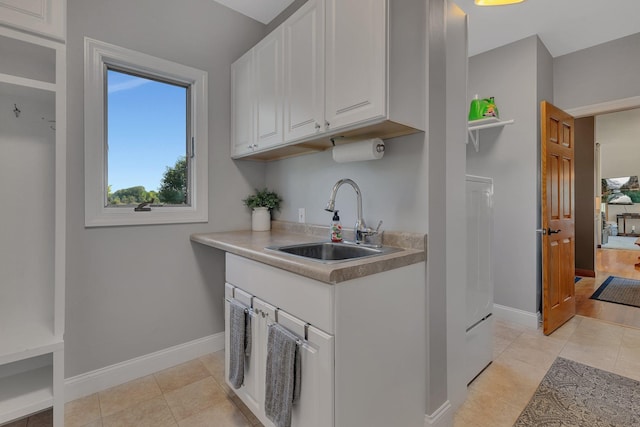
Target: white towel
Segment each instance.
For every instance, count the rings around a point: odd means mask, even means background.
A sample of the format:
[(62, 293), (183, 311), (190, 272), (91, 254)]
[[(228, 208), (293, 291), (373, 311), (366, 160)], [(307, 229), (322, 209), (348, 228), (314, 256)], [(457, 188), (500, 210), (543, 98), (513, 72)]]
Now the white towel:
[(235, 389), (241, 387), (244, 381), (244, 372), (245, 358), (250, 355), (251, 347), (251, 329), (249, 309), (245, 306), (233, 298), (230, 302), (230, 323), (228, 326), (230, 330), (229, 357), (229, 371), (228, 373), (229, 381)]
[(266, 378), (265, 411), (268, 418), (278, 427), (291, 427), (292, 406), (299, 400), (301, 384), (301, 359), (300, 350), (298, 345), (299, 337), (277, 323), (269, 325), (268, 333)]

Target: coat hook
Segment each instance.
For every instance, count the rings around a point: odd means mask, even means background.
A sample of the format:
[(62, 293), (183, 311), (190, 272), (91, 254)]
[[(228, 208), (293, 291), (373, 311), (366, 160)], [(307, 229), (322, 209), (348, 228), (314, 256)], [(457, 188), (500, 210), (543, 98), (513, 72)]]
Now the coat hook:
[(18, 118), (21, 112), (20, 108), (19, 110), (16, 104), (14, 104), (14, 109), (13, 111), (16, 117), (17, 118)]

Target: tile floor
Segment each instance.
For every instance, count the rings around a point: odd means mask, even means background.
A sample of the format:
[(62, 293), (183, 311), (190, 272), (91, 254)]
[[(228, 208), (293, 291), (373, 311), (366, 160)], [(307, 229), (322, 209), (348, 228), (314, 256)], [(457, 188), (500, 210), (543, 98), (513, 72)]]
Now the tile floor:
[[(162, 427), (169, 426), (192, 427), (249, 427), (262, 425), (224, 382), (224, 352), (220, 351), (156, 373), (65, 404), (65, 427)], [(52, 425), (51, 412), (47, 411), (24, 420), (15, 422), (3, 427), (47, 427)]]
[(635, 379), (640, 381), (640, 330), (587, 317), (577, 316), (546, 338), (539, 329), (534, 330), (497, 319), (494, 334), (494, 362), (469, 386), (467, 399), (455, 416), (454, 427), (511, 427), (530, 399), (555, 358), (558, 356)]
[[(576, 316), (547, 338), (539, 331), (497, 319), (494, 336), (494, 362), (469, 386), (467, 399), (455, 416), (454, 427), (511, 427), (524, 408), (553, 361), (558, 356), (640, 380), (640, 330), (586, 317)], [(65, 408), (65, 427), (151, 426), (156, 427), (170, 426), (195, 427), (204, 426), (227, 427), (261, 425), (224, 382), (224, 357), (221, 351), (203, 357), (68, 403)], [(13, 427), (43, 427), (51, 425), (50, 413), (46, 412), (9, 425)]]

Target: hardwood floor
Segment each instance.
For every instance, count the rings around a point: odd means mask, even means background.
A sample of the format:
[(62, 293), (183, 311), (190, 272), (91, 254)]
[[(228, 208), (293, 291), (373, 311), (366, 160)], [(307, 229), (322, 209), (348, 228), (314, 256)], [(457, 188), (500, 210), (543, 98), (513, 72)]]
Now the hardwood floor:
[(636, 328), (640, 328), (640, 308), (590, 299), (590, 297), (609, 276), (615, 276), (640, 280), (640, 268), (635, 267), (640, 255), (640, 251), (616, 249), (596, 249), (596, 278), (584, 277), (576, 283), (576, 314)]

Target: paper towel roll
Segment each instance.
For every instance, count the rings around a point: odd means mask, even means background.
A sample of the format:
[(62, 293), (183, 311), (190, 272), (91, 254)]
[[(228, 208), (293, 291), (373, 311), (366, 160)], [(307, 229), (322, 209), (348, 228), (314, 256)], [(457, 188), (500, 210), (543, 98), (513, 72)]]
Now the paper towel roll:
[(374, 138), (357, 142), (336, 146), (332, 149), (333, 160), (340, 163), (349, 162), (371, 160), (381, 159), (384, 154), (384, 142), (379, 138)]

